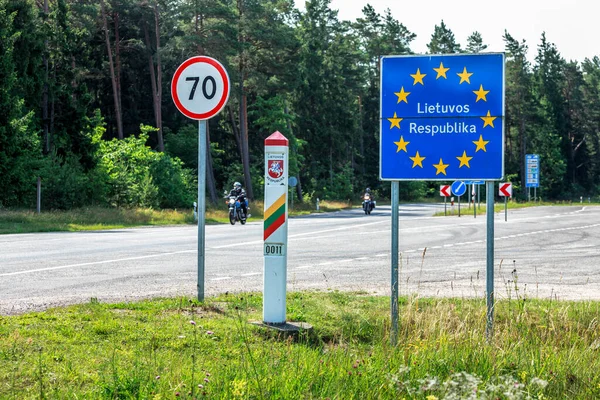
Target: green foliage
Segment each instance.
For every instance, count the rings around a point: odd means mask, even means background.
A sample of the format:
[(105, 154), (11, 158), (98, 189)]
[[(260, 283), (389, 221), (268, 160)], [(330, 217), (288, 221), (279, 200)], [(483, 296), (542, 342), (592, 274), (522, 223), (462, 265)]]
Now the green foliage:
[(149, 135), (155, 128), (142, 125), (140, 134), (138, 138), (132, 136), (122, 140), (101, 141), (99, 153), (100, 158), (99, 169), (105, 176), (107, 188), (107, 199), (109, 204), (119, 207), (123, 206), (158, 207), (174, 208), (179, 207), (188, 207), (193, 201), (192, 175), (184, 169), (180, 160), (155, 151), (146, 145)]
[[(174, 71), (183, 60), (194, 55), (209, 55), (223, 62), (232, 81), (227, 107), (209, 122), (211, 175), (216, 190), (228, 189), (234, 180), (250, 183), (259, 198), (262, 194), (264, 138), (277, 129), (290, 140), (289, 176), (298, 176), (304, 195), (355, 199), (366, 186), (389, 196), (389, 184), (379, 182), (379, 62), (382, 55), (409, 55), (415, 36), (389, 9), (379, 15), (371, 5), (364, 5), (362, 16), (354, 21), (341, 21), (329, 0), (310, 0), (302, 12), (295, 10), (293, 0), (216, 0), (105, 1), (110, 49), (106, 45), (97, 2), (58, 0), (48, 2), (48, 12), (44, 11), (45, 2), (29, 0), (0, 0), (0, 207), (34, 207), (37, 176), (42, 177), (42, 205), (48, 208), (67, 208), (85, 204), (187, 206), (193, 197), (197, 166), (197, 127), (177, 111), (168, 95)], [(527, 60), (529, 45), (505, 33), (506, 59), (505, 171), (520, 183), (520, 195), (525, 196), (525, 154), (541, 155), (541, 192), (548, 198), (565, 198), (575, 191), (591, 196), (600, 194), (600, 62), (598, 56), (579, 62), (564, 61), (557, 47), (542, 35), (535, 60)], [(150, 65), (156, 74), (162, 119), (167, 157), (150, 151), (158, 145), (156, 131), (147, 130), (147, 142), (105, 143), (116, 136), (115, 100), (121, 106), (125, 138), (138, 135), (139, 126), (157, 125)], [(428, 47), (430, 53), (486, 52), (486, 44), (476, 30), (461, 44), (444, 21), (434, 26)], [(408, 200), (437, 192), (430, 183), (403, 184), (402, 198)], [(112, 55), (117, 93), (113, 95), (108, 53)], [(154, 4), (158, 4), (158, 41), (155, 34)]]

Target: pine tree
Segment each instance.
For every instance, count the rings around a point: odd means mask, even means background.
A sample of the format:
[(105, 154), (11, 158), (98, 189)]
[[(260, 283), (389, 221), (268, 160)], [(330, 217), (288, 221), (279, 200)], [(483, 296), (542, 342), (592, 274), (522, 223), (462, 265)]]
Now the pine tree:
[(436, 25), (434, 29), (434, 33), (432, 34), (430, 43), (427, 46), (430, 54), (443, 54), (460, 53), (461, 49), (460, 44), (456, 42), (454, 34), (449, 28), (448, 29), (442, 19), (440, 25)]

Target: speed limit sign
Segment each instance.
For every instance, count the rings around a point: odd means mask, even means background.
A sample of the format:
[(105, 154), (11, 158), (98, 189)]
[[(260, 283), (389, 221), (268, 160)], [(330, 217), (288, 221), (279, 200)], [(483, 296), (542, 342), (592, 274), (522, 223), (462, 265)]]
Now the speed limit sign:
[(210, 119), (222, 110), (228, 100), (230, 88), (230, 83), (228, 75), (223, 65), (213, 58), (202, 56), (197, 56), (188, 59), (178, 67), (173, 77), (171, 85), (171, 94), (174, 102), (179, 111), (189, 118), (197, 120), (203, 120)]

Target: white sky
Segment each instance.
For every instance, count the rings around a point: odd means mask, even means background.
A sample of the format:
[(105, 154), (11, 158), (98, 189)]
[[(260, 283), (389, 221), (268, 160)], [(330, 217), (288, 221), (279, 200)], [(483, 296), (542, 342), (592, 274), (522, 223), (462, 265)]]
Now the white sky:
[[(354, 20), (362, 15), (362, 8), (369, 3), (381, 16), (388, 7), (391, 11), (393, 16), (417, 36), (410, 48), (416, 53), (425, 53), (435, 26), (443, 20), (462, 47), (466, 47), (467, 37), (476, 30), (481, 33), (484, 43), (488, 45), (486, 51), (497, 52), (504, 51), (503, 35), (505, 30), (518, 41), (525, 39), (529, 49), (528, 59), (533, 63), (542, 32), (546, 31), (546, 39), (555, 45), (564, 59), (581, 61), (600, 55), (600, 20), (600, 1), (596, 0), (410, 0), (331, 0), (330, 8), (339, 10), (338, 16), (340, 20)], [(294, 0), (297, 8), (304, 10), (305, 0)]]

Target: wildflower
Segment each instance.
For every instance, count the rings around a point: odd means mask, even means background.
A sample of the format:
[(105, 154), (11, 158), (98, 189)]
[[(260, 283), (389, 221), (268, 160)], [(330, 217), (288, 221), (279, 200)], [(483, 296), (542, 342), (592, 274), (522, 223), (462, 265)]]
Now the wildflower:
[(204, 381), (207, 383), (209, 383), (209, 379), (208, 378), (204, 378)]
[(180, 395), (179, 391), (178, 393), (177, 391), (175, 394), (176, 397), (179, 397)]
[(198, 384), (198, 388), (202, 389), (204, 386), (202, 384)]
[(213, 335), (214, 333), (214, 332), (209, 330), (205, 332), (207, 333), (205, 334), (209, 335)]
[(426, 398), (426, 400), (438, 400), (438, 398), (436, 396), (432, 395), (428, 395)]
[(155, 378), (156, 380), (160, 379), (160, 375), (157, 375)]
[(196, 324), (197, 323), (193, 320), (190, 320), (190, 324), (195, 326)]
[(352, 371), (348, 371), (348, 375), (352, 376), (350, 375), (352, 375)]
[(212, 375), (208, 372), (206, 372), (206, 376), (208, 377)]

